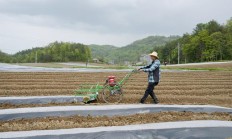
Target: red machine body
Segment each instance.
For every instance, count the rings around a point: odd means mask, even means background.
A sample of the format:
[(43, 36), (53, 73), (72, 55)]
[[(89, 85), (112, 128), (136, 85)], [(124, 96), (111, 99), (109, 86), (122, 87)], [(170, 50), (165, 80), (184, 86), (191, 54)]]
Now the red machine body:
[(116, 83), (115, 79), (115, 76), (108, 76), (108, 82), (109, 86), (113, 87), (113, 85), (114, 87)]

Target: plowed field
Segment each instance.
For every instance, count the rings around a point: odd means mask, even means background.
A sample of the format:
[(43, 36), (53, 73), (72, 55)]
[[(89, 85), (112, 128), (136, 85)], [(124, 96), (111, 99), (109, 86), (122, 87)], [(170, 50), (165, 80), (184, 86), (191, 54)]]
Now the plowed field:
[[(155, 92), (161, 104), (209, 104), (223, 106), (232, 107), (232, 72), (221, 71), (215, 72), (201, 72), (203, 71), (191, 72), (163, 72), (162, 75), (161, 81), (155, 89)], [(0, 121), (0, 132), (10, 131), (31, 130), (59, 129), (64, 128), (92, 127), (103, 126), (112, 126), (147, 123), (188, 120), (224, 120), (231, 121), (232, 117), (227, 113), (210, 113), (176, 112), (159, 112), (161, 113), (140, 114), (125, 116), (119, 116), (109, 117), (103, 116), (95, 117), (89, 116), (85, 117), (81, 116), (63, 117), (52, 117), (28, 119), (23, 119), (7, 121)], [(118, 81), (124, 77), (127, 73), (126, 72), (106, 73), (45, 73), (41, 72), (37, 73), (18, 73), (0, 72), (0, 97), (9, 96), (41, 96), (64, 95), (74, 95), (74, 90), (78, 88), (79, 85), (84, 84), (91, 84), (98, 83), (103, 84), (109, 75), (115, 75)], [(138, 103), (140, 99), (143, 95), (147, 85), (147, 75), (144, 73), (138, 73), (133, 75), (123, 87), (124, 96), (122, 103)], [(31, 104), (19, 105), (1, 104), (1, 109), (21, 107), (52, 106), (50, 105), (81, 105), (79, 104), (47, 104), (41, 105)], [(98, 105), (106, 104), (101, 100), (91, 104)], [(152, 103), (150, 96), (145, 103)]]
[[(216, 72), (198, 71), (192, 72), (188, 71), (186, 72), (163, 72), (162, 74), (161, 81), (158, 86), (155, 87), (155, 92), (161, 104), (208, 104), (232, 107), (232, 72), (220, 71)], [(115, 75), (118, 81), (124, 77), (127, 73), (126, 72), (104, 73), (40, 73), (6, 73), (0, 72), (0, 97), (9, 96), (41, 96), (64, 95), (74, 95), (74, 90), (78, 88), (79, 85), (84, 84), (93, 84), (97, 83), (104, 84), (105, 81), (108, 75)], [(123, 91), (124, 95), (123, 99), (121, 103), (138, 103), (140, 99), (143, 95), (147, 85), (147, 77), (146, 73), (141, 72), (133, 75), (123, 87)], [(145, 103), (152, 103), (150, 96)], [(6, 107), (15, 107), (8, 105), (2, 105), (1, 108)], [(100, 101), (94, 104), (99, 104), (104, 103), (100, 98)], [(49, 104), (52, 105), (59, 105), (57, 104)]]

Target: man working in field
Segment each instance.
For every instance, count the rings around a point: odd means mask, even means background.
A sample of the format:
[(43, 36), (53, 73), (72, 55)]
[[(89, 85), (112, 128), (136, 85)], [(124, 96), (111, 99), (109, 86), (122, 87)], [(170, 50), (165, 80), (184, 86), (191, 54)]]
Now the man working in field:
[(155, 104), (158, 104), (159, 102), (154, 92), (154, 90), (153, 92), (155, 86), (158, 85), (158, 84), (160, 80), (160, 62), (158, 58), (158, 53), (154, 51), (153, 53), (149, 54), (152, 60), (152, 63), (150, 65), (137, 69), (140, 71), (148, 72), (148, 85), (143, 97), (141, 98), (140, 103), (144, 103), (146, 99), (148, 96), (149, 95), (151, 96)]

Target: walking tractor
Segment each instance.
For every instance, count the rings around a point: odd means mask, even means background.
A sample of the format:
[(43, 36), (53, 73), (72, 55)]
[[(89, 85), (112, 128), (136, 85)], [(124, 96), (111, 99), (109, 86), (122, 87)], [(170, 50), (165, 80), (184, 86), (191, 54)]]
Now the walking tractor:
[(100, 92), (103, 99), (105, 103), (118, 103), (122, 100), (123, 94), (122, 88), (123, 86), (130, 77), (132, 74), (137, 72), (137, 70), (133, 70), (127, 74), (123, 79), (116, 83), (115, 76), (108, 76), (107, 80), (106, 80), (105, 84), (101, 85), (97, 84), (89, 84), (81, 85), (80, 84), (79, 89), (75, 90), (75, 96), (78, 96), (83, 98), (83, 100), (81, 100), (85, 103), (90, 102), (88, 101), (98, 100), (98, 96)]

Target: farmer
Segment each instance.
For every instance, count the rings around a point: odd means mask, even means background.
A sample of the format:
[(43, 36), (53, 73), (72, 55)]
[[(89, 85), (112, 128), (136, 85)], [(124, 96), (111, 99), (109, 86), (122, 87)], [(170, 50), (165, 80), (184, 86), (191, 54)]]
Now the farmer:
[(149, 54), (152, 60), (152, 63), (150, 65), (137, 69), (140, 71), (148, 72), (148, 85), (143, 97), (141, 98), (140, 103), (144, 103), (146, 99), (148, 96), (149, 95), (151, 96), (155, 104), (158, 104), (159, 102), (154, 92), (153, 91), (154, 87), (159, 84), (160, 78), (160, 60), (159, 62), (157, 51), (156, 53), (155, 51), (150, 54)]

